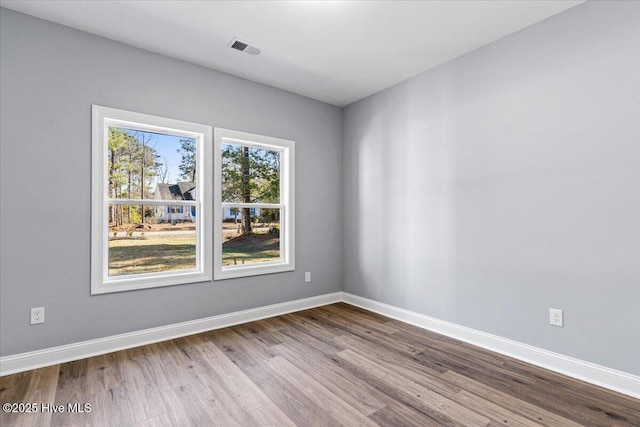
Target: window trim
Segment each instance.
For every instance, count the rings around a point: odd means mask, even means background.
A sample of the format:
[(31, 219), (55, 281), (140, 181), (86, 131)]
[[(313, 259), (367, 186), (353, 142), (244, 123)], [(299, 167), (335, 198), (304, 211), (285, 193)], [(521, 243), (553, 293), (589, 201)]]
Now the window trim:
[[(212, 220), (212, 184), (213, 176), (211, 147), (212, 147), (212, 126), (96, 105), (92, 105), (92, 199), (91, 228), (91, 295), (208, 281), (212, 280), (212, 267), (213, 249), (211, 224)], [(153, 273), (108, 277), (108, 210), (111, 199), (108, 192), (108, 126), (117, 126), (144, 131), (149, 131), (187, 137), (196, 139), (196, 160), (201, 172), (196, 178), (197, 201), (188, 205), (195, 205), (198, 212), (196, 219), (196, 269), (163, 273)], [(144, 205), (165, 205), (151, 199), (145, 199)], [(132, 204), (141, 204), (139, 199), (134, 199)]]
[[(214, 168), (216, 175), (214, 181), (214, 209), (213, 213), (214, 221), (214, 280), (218, 280), (284, 272), (295, 270), (295, 141), (215, 127), (214, 132)], [(223, 208), (243, 206), (249, 207), (281, 209), (280, 251), (281, 261), (222, 267), (222, 240)], [(222, 201), (222, 147), (223, 141), (234, 144), (279, 151), (281, 155), (280, 162), (280, 203), (276, 204), (260, 203), (227, 203)]]

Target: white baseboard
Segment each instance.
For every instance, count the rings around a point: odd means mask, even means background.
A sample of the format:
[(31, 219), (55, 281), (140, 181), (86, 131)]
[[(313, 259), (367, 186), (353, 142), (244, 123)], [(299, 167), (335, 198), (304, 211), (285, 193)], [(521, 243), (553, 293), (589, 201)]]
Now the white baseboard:
[(167, 340), (253, 321), (338, 302), (342, 300), (342, 292), (327, 294), (225, 314), (159, 327), (65, 345), (8, 356), (0, 357), (0, 376), (16, 373), (112, 352)]
[(8, 356), (0, 357), (0, 376), (16, 373), (144, 345), (181, 337), (298, 311), (334, 303), (341, 301), (438, 333), (581, 380), (640, 399), (640, 377), (570, 357), (448, 322), (366, 298), (343, 292), (327, 294), (276, 304), (149, 329)]
[(640, 377), (560, 354), (448, 322), (366, 298), (343, 292), (342, 300), (347, 303), (374, 312), (456, 339), (502, 354), (593, 384), (640, 399)]

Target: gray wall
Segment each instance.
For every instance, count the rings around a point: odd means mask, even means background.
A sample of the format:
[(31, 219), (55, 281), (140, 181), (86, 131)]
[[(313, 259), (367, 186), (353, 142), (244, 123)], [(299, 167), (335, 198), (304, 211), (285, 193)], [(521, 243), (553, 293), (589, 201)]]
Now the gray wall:
[[(344, 122), (344, 235), (343, 242), (345, 291), (634, 374), (640, 374), (640, 106), (640, 2), (588, 2), (345, 108)], [(549, 307), (565, 309), (565, 328), (548, 325)]]
[[(341, 290), (341, 109), (330, 105), (141, 50), (1, 8), (0, 16), (1, 166), (0, 350), (6, 355), (91, 339)], [(296, 272), (96, 296), (90, 296), (90, 221), (91, 107), (93, 103), (118, 108), (295, 140), (297, 175)], [(46, 324), (29, 326), (29, 307), (46, 306)], [(304, 284), (304, 271), (312, 271), (313, 283)]]

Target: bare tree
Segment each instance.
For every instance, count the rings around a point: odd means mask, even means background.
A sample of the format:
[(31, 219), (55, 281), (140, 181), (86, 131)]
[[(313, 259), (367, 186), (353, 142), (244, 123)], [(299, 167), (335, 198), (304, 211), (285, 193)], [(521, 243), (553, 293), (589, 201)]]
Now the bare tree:
[(169, 183), (171, 179), (167, 157), (163, 157), (163, 163), (160, 163), (158, 167), (158, 177), (160, 182), (165, 184)]

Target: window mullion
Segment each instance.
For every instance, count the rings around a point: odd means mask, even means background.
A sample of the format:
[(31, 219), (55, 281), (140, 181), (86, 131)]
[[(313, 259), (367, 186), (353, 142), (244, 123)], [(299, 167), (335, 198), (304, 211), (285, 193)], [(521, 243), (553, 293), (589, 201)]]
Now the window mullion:
[(258, 203), (247, 203), (225, 202), (220, 204), (222, 208), (251, 208), (272, 209), (281, 209), (285, 206), (282, 204)]
[(199, 202), (196, 200), (192, 201), (184, 200), (169, 200), (147, 199), (107, 199), (106, 202), (107, 204), (120, 205), (137, 205), (160, 206), (198, 206)]

